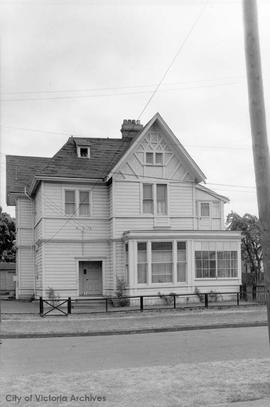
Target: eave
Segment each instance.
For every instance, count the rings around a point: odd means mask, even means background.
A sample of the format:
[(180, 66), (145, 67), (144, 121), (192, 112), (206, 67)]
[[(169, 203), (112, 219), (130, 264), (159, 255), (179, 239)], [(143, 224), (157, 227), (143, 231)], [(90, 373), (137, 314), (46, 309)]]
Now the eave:
[(64, 183), (91, 183), (97, 185), (102, 185), (104, 184), (104, 180), (100, 178), (100, 179), (89, 178), (69, 177), (59, 177), (39, 176), (34, 176), (33, 180), (29, 188), (29, 195), (32, 196), (35, 192), (37, 190), (38, 186), (41, 181), (53, 182)]

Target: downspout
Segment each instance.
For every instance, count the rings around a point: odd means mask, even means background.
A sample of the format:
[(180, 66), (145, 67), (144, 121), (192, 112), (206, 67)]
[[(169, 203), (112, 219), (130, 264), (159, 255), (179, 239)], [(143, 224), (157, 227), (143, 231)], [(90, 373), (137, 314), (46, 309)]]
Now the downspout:
[[(35, 258), (36, 254), (35, 253), (35, 249), (36, 245), (34, 244), (33, 259), (34, 261), (34, 296), (36, 299), (36, 263)], [(24, 186), (24, 195), (31, 201), (33, 201), (30, 195), (28, 194), (26, 186)], [(33, 222), (33, 244), (34, 242), (34, 238), (35, 234), (34, 228), (34, 220)], [(33, 217), (33, 221), (35, 217), (35, 214), (33, 210), (34, 209), (32, 206), (32, 213)]]

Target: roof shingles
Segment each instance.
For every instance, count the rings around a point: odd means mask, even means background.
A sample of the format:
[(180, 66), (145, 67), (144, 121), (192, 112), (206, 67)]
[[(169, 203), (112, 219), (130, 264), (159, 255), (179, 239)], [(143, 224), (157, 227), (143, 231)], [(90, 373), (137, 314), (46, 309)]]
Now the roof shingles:
[[(25, 187), (29, 189), (34, 177), (65, 177), (76, 178), (99, 179), (104, 179), (124, 154), (133, 142), (129, 139), (95, 138), (77, 138), (70, 137), (63, 147), (51, 158), (37, 157), (17, 156), (7, 155), (6, 160), (7, 174), (6, 193), (7, 205), (15, 205), (15, 197), (24, 193)], [(77, 155), (77, 145), (90, 146), (90, 158), (79, 158)]]

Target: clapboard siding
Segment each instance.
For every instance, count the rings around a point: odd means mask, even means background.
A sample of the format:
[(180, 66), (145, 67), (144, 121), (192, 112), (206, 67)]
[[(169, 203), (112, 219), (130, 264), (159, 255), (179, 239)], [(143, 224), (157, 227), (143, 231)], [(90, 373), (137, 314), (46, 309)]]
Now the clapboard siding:
[(114, 188), (114, 200), (115, 216), (138, 216), (140, 213), (140, 182), (119, 182), (115, 181), (113, 186)]
[(38, 189), (35, 196), (35, 203), (34, 207), (35, 219), (35, 225), (42, 217), (42, 182)]
[(64, 193), (65, 189), (84, 190), (90, 190), (91, 210), (91, 217), (99, 217), (108, 218), (109, 214), (109, 201), (108, 190), (107, 186), (88, 184), (90, 185), (82, 184), (64, 184), (50, 183), (46, 182), (48, 183), (44, 183), (44, 217), (56, 217), (64, 215)]
[(189, 217), (194, 216), (193, 211), (193, 188), (192, 184), (171, 183), (168, 188), (169, 195), (168, 199), (169, 211), (170, 216)]
[(43, 238), (46, 239), (56, 238), (73, 239), (81, 240), (82, 239), (100, 239), (98, 238), (108, 239), (109, 235), (109, 221), (105, 220), (85, 219), (80, 218), (75, 223), (75, 220), (71, 220), (64, 218), (57, 219), (51, 218), (44, 220), (44, 233)]
[(130, 230), (153, 230), (154, 220), (153, 218), (140, 217), (136, 218), (116, 218), (115, 221), (115, 235), (117, 238), (122, 237), (123, 233), (124, 232)]
[(16, 240), (16, 244), (18, 248), (21, 245), (25, 246), (26, 245), (33, 245), (34, 243), (33, 233), (33, 229), (32, 228), (26, 229), (28, 228), (18, 228), (17, 233)]
[(35, 226), (34, 231), (34, 242), (35, 244), (38, 240), (42, 239), (43, 235), (42, 237), (42, 225), (44, 221), (45, 220), (40, 220), (38, 224)]
[(19, 289), (22, 290), (22, 294), (23, 294), (23, 290), (27, 289), (31, 289), (34, 290), (34, 253), (33, 249), (24, 248), (20, 248), (18, 257), (19, 263), (18, 261), (19, 281)]
[(125, 273), (126, 263), (125, 246), (123, 242), (116, 242), (116, 276), (120, 279), (126, 279), (126, 271)]
[(45, 269), (44, 269), (46, 276), (44, 283), (44, 289), (46, 290), (50, 287), (57, 291), (71, 290), (78, 287), (78, 261), (81, 260), (87, 261), (92, 259), (99, 260), (99, 259), (103, 261), (103, 289), (107, 289), (110, 288), (111, 279), (110, 274), (110, 258), (109, 245), (105, 243), (97, 243), (85, 244), (82, 248), (82, 244), (70, 243), (46, 243), (44, 246), (44, 255), (46, 259), (45, 264)]
[(36, 279), (36, 288), (37, 290), (42, 289), (42, 271), (43, 273), (42, 266), (42, 248), (40, 247), (36, 249), (35, 254), (35, 273), (37, 278)]
[(33, 228), (34, 222), (34, 214), (33, 201), (29, 199), (17, 199), (16, 205), (17, 209), (16, 215), (17, 217), (17, 228)]

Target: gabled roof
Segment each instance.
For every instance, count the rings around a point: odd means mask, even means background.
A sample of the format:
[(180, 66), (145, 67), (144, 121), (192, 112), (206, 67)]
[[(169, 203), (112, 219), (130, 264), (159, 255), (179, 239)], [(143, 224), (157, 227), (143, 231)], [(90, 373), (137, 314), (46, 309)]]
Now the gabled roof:
[(24, 194), (26, 188), (28, 189), (36, 172), (45, 166), (49, 162), (50, 158), (38, 157), (23, 156), (11, 155), (6, 155), (6, 199), (7, 205), (15, 205), (15, 200), (18, 195)]
[(225, 203), (226, 203), (230, 202), (229, 198), (225, 197), (226, 196), (221, 195), (210, 189), (209, 188), (199, 184), (198, 185), (197, 183), (196, 188), (209, 194), (216, 198), (221, 200)]
[(198, 166), (177, 138), (164, 120), (158, 112), (153, 117), (144, 127), (142, 131), (134, 141), (132, 146), (122, 157), (116, 164), (112, 169), (110, 173), (106, 176), (108, 180), (113, 174), (117, 172), (120, 167), (127, 158), (128, 155), (132, 153), (136, 148), (139, 144), (143, 138), (156, 121), (168, 136), (169, 136), (175, 147), (175, 151), (178, 152), (182, 159), (184, 159), (191, 171), (194, 175), (196, 182), (205, 182), (206, 177), (205, 175)]
[[(49, 161), (46, 166), (35, 174), (38, 177), (65, 177), (78, 178), (99, 179), (103, 180), (108, 173), (115, 165), (130, 146), (130, 140), (106, 138), (79, 138), (70, 137), (67, 142)], [(86, 158), (78, 158), (76, 149), (77, 145), (90, 146), (91, 155), (90, 159)]]
[[(136, 147), (140, 141), (155, 122), (157, 121), (166, 135), (169, 137), (176, 151), (186, 163), (197, 182), (204, 181), (206, 177), (170, 129), (158, 112), (144, 127), (142, 131), (136, 136), (132, 138), (90, 138), (70, 137), (61, 149), (51, 158), (19, 156), (7, 155), (7, 195), (6, 199), (8, 205), (15, 205), (15, 200), (17, 196), (25, 193), (25, 188), (32, 195), (42, 179), (51, 180), (93, 180), (108, 181), (127, 157)], [(90, 158), (79, 158), (77, 155), (77, 146), (90, 146)]]
[[(15, 201), (16, 197), (25, 193), (25, 187), (28, 192), (32, 193), (42, 179), (55, 178), (72, 178), (99, 179), (103, 181), (105, 177), (115, 165), (133, 142), (131, 139), (95, 138), (88, 138), (70, 137), (63, 147), (51, 158), (22, 156), (14, 156), (10, 155), (6, 156), (7, 179), (6, 184), (6, 200), (8, 205), (15, 205)], [(77, 145), (89, 146), (91, 151), (91, 158), (78, 158), (76, 148)]]

